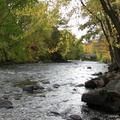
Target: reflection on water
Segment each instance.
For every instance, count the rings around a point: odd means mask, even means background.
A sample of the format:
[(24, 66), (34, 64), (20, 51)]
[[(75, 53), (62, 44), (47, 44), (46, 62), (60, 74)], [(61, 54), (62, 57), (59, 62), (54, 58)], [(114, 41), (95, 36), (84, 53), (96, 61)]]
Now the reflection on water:
[[(68, 115), (75, 114), (80, 115), (83, 119), (84, 120), (91, 120), (91, 119), (96, 117), (100, 119), (101, 120), (106, 120), (106, 118), (110, 120), (114, 120), (116, 116), (112, 115), (108, 115), (88, 108), (84, 102), (81, 102), (81, 96), (83, 93), (89, 91), (83, 87), (85, 86), (80, 87), (76, 87), (76, 85), (81, 84), (83, 84), (92, 77), (96, 77), (91, 75), (92, 74), (98, 72), (106, 72), (107, 70), (107, 65), (102, 63), (97, 62), (79, 61), (71, 61), (67, 63), (43, 63), (27, 64), (23, 64), (6, 66), (2, 66), (0, 69), (0, 90), (1, 88), (0, 94), (1, 96), (6, 95), (10, 97), (8, 98), (12, 101), (14, 108), (12, 109), (0, 109), (0, 120), (65, 120), (69, 119)], [(39, 91), (34, 92), (36, 93), (30, 94), (22, 91), (22, 87), (18, 84), (23, 85), (27, 82), (25, 81), (34, 82), (44, 87), (46, 89)], [(53, 88), (53, 84), (58, 84), (61, 86), (57, 88)], [(90, 69), (87, 68), (92, 68)]]

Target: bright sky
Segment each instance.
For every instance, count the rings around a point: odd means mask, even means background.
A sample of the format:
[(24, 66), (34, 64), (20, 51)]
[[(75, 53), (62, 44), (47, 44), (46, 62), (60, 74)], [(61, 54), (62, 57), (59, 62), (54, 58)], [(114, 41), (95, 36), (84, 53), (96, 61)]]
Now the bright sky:
[(78, 27), (72, 27), (71, 32), (72, 30), (73, 35), (74, 33), (78, 39), (81, 38), (82, 35), (85, 35), (87, 30), (82, 30), (84, 31), (78, 30)]
[[(76, 36), (78, 39), (83, 35), (85, 35), (87, 30), (86, 29), (82, 31), (78, 29), (80, 24), (84, 24), (87, 20), (87, 18), (85, 19), (84, 20), (81, 16), (81, 5), (79, 0), (72, 0), (71, 4), (70, 5), (66, 7), (61, 9), (62, 13), (65, 18), (67, 18), (67, 15), (69, 12), (72, 13), (70, 19), (69, 24), (68, 22), (68, 26), (73, 26), (71, 27), (70, 28), (71, 32), (76, 35)], [(73, 10), (72, 12), (70, 11)]]

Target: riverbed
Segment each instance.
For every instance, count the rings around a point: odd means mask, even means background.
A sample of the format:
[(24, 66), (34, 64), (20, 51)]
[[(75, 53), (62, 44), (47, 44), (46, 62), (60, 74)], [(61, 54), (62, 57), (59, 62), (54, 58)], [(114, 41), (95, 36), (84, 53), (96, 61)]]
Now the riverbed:
[[(8, 97), (8, 98), (13, 104), (13, 108), (11, 109), (0, 108), (0, 120), (71, 120), (69, 116), (72, 115), (79, 115), (84, 120), (115, 120), (119, 117), (116, 115), (106, 114), (106, 113), (91, 109), (83, 102), (81, 102), (81, 95), (90, 90), (81, 85), (86, 82), (86, 81), (91, 79), (92, 78), (97, 77), (92, 75), (92, 74), (100, 72), (107, 72), (107, 64), (91, 61), (93, 62), (87, 61), (68, 61), (70, 62), (62, 63), (45, 63), (23, 64), (18, 64), (3, 66), (0, 67), (0, 96)], [(24, 91), (23, 91), (22, 87), (26, 84), (31, 83), (31, 82), (36, 83), (41, 86), (44, 87), (44, 90), (35, 91), (34, 93), (28, 93)], [(59, 87), (54, 87), (54, 83), (55, 84), (59, 85)]]

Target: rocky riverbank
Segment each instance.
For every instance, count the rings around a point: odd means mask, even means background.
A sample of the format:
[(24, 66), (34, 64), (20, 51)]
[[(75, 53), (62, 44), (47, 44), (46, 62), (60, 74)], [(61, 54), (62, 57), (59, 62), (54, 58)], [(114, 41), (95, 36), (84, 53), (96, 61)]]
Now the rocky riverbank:
[(93, 108), (104, 111), (108, 113), (111, 113), (120, 114), (120, 73), (118, 67), (115, 63), (112, 63), (108, 68), (108, 72), (103, 74), (101, 73), (96, 73), (92, 75), (98, 75), (98, 77), (92, 79), (86, 82), (85, 83), (85, 87), (89, 89), (92, 89), (88, 92), (83, 94), (81, 100), (82, 98), (82, 101), (87, 103), (87, 105)]

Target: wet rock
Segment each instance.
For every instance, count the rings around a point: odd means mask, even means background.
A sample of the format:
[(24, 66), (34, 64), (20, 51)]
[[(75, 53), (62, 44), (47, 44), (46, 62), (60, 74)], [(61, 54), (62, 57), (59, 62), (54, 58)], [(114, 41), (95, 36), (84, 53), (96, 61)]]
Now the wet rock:
[(104, 76), (101, 76), (97, 78), (94, 78), (86, 82), (85, 83), (85, 87), (88, 88), (92, 88), (93, 89), (99, 87), (104, 87), (109, 81), (109, 79), (108, 78)]
[(118, 80), (112, 80), (106, 85), (107, 93), (112, 96), (119, 97), (120, 97), (120, 79), (116, 79)]
[(107, 112), (110, 113), (115, 113), (119, 112), (120, 106), (120, 79), (115, 79), (117, 80), (110, 80), (110, 81), (105, 87), (101, 88), (98, 89), (98, 88), (88, 92), (89, 93), (85, 93), (82, 95), (82, 99), (81, 100), (85, 102), (90, 106), (98, 106), (98, 110), (101, 107), (102, 110)]
[(114, 71), (118, 71), (119, 67), (118, 67), (117, 63), (113, 62), (115, 63), (111, 63), (113, 64), (109, 65), (108, 70), (110, 72)]
[(9, 95), (3, 95), (2, 97), (3, 99), (7, 99), (8, 100), (9, 99)]
[(73, 91), (77, 91), (76, 87), (75, 89), (74, 87)]
[(96, 83), (92, 80), (88, 80), (90, 81), (85, 82), (85, 87), (88, 88), (92, 88), (93, 89), (97, 87)]
[(97, 117), (93, 117), (93, 118), (90, 119), (92, 120), (99, 120), (101, 119)]
[(46, 97), (44, 94), (43, 95), (39, 95), (39, 97)]
[(26, 91), (32, 93), (33, 91), (33, 85), (27, 85), (23, 87), (23, 91)]
[(99, 72), (97, 73), (91, 75), (99, 76), (102, 75), (102, 72)]
[(92, 67), (87, 67), (87, 69), (92, 69)]
[(116, 73), (114, 72), (108, 72), (107, 74), (106, 72), (106, 77), (110, 79), (113, 79), (116, 75)]
[(68, 102), (70, 100), (66, 99), (68, 100), (63, 100), (63, 102)]
[(85, 85), (83, 84), (77, 84), (79, 85), (75, 85), (75, 87), (83, 87)]
[(68, 116), (73, 120), (82, 120), (82, 118), (78, 115), (75, 114), (73, 115)]
[[(33, 89), (35, 90), (41, 89), (40, 90), (46, 89), (42, 86), (38, 86), (37, 89)], [(34, 86), (33, 85), (33, 87), (34, 87)]]
[(110, 113), (114, 113), (112, 114), (117, 113), (118, 114), (119, 113), (120, 103), (120, 97), (119, 99), (115, 97), (109, 96), (106, 103), (105, 103), (103, 107), (104, 107), (106, 112)]
[(52, 111), (50, 112), (56, 115), (60, 115), (60, 113), (56, 111)]
[(54, 89), (55, 88), (59, 88), (61, 86), (58, 84), (53, 84)]
[(31, 93), (35, 90), (42, 89), (44, 89), (44, 87), (37, 85), (27, 85), (23, 87), (23, 91), (26, 91)]
[[(33, 90), (37, 90), (40, 89), (41, 86), (35, 85), (33, 85)], [(42, 88), (43, 88), (43, 87), (42, 86)]]
[(96, 89), (91, 91), (87, 93), (85, 93), (83, 94), (81, 99), (83, 102), (87, 102), (89, 104), (99, 105), (103, 105), (105, 102), (107, 98), (107, 95), (104, 89)]
[(14, 99), (16, 100), (20, 100), (21, 98), (21, 96), (15, 96)]
[(42, 81), (42, 84), (50, 84), (50, 82), (48, 81)]
[(120, 72), (119, 72), (115, 75), (115, 79), (120, 79)]
[(120, 104), (120, 97), (117, 97), (113, 95), (109, 95), (106, 90), (102, 89), (98, 90), (98, 89), (91, 91), (82, 95), (82, 101), (86, 102), (88, 106), (93, 108), (96, 109), (104, 111), (108, 113), (117, 113), (119, 112)]
[(5, 108), (10, 109), (8, 108), (13, 108), (12, 103), (11, 101), (1, 98), (0, 99), (0, 108)]
[(87, 113), (91, 112), (87, 109), (83, 109), (82, 111), (86, 113)]
[(115, 120), (120, 120), (120, 118), (116, 118)]

